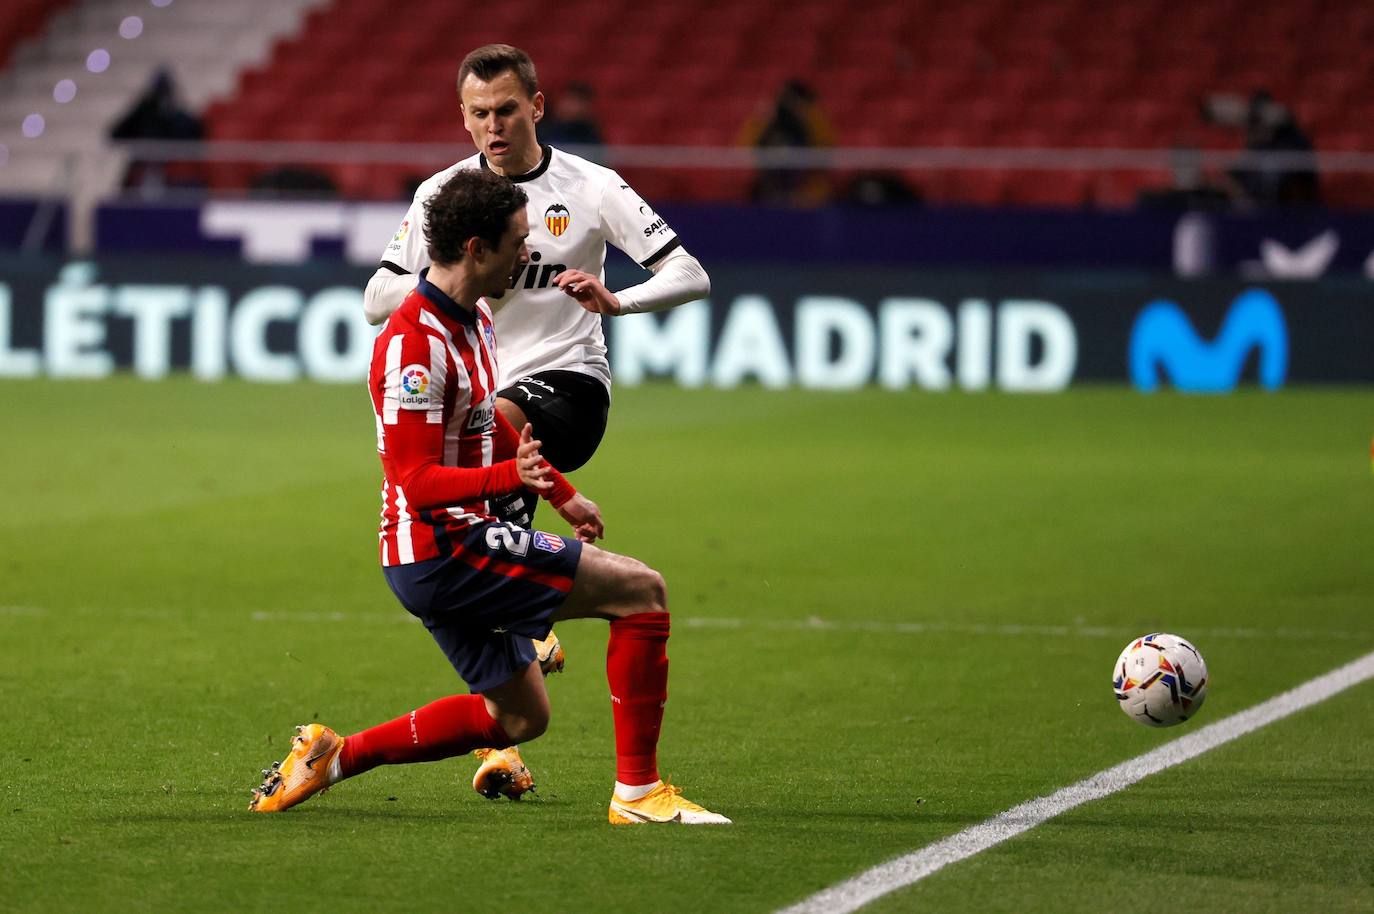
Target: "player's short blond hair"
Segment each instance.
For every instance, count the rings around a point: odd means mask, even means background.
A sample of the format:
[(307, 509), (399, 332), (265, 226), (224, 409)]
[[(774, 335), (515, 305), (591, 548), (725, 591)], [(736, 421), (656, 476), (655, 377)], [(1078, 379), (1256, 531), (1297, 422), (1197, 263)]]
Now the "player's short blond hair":
[(460, 96), (462, 87), (468, 75), (474, 75), (483, 82), (489, 82), (507, 71), (513, 72), (531, 99), (539, 89), (535, 64), (527, 53), (510, 45), (497, 43), (483, 46), (470, 52), (462, 61), (457, 78), (457, 90)]

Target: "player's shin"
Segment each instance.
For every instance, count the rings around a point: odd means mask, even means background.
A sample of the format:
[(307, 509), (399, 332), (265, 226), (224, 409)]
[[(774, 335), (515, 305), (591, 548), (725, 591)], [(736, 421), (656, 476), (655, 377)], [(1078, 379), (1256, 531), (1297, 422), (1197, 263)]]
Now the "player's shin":
[(464, 754), (478, 748), (510, 746), (512, 742), (506, 731), (489, 715), (482, 695), (456, 695), (440, 699), (405, 715), (347, 737), (340, 761), (341, 777), (351, 777), (381, 765), (431, 761)]
[(667, 691), (668, 665), (666, 646), (670, 628), (668, 612), (652, 612), (617, 619), (611, 623), (607, 655), (607, 676), (612, 697), (617, 759), (617, 783), (630, 787), (655, 784), (659, 779), (656, 754)]

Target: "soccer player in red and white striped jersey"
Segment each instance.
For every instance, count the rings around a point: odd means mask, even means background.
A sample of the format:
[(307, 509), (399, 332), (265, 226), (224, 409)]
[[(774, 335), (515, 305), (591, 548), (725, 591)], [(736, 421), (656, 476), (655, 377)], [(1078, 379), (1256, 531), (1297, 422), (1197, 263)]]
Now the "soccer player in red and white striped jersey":
[[(300, 727), (287, 759), (266, 771), (249, 807), (258, 812), (281, 812), (339, 781), (381, 765), (438, 760), (485, 747), (506, 747), (538, 737), (547, 727), (551, 710), (532, 640), (546, 637), (555, 620), (595, 617), (611, 622), (606, 664), (615, 728), (617, 771), (608, 817), (612, 824), (727, 824), (730, 820), (691, 802), (659, 778), (656, 750), (667, 692), (669, 618), (663, 577), (640, 561), (592, 546), (604, 531), (599, 509), (544, 460), (528, 424), (518, 433), (495, 408), (496, 348), (486, 296), (499, 294), (528, 256), (526, 194), (504, 177), (466, 169), (455, 174), (429, 201), (426, 210), (431, 264), (376, 341), (370, 385), (385, 476), (381, 550), (384, 577), (405, 608), (422, 621), (473, 693), (447, 697), (346, 737), (318, 723)], [(533, 531), (491, 517), (489, 499), (523, 489), (540, 493), (573, 528), (573, 538)]]
[[(490, 170), (518, 184), (527, 196), (526, 210), (531, 228), (529, 262), (508, 279), (507, 287), (488, 297), (500, 347), (496, 408), (517, 428), (530, 423), (548, 461), (563, 472), (572, 472), (592, 459), (608, 424), (612, 379), (602, 324), (603, 316), (659, 311), (707, 296), (711, 284), (704, 268), (685, 248), (672, 227), (616, 171), (539, 142), (536, 129), (545, 111), (536, 68), (528, 53), (503, 43), (471, 50), (458, 67), (457, 84), (461, 114), (477, 152), (423, 181), (365, 290), (364, 305), (368, 322), (381, 324), (415, 288), (415, 276), (430, 263), (425, 204), (456, 170)], [(612, 293), (603, 283), (608, 244), (620, 249), (652, 274), (642, 283)], [(539, 498), (522, 491), (492, 500), (493, 515), (530, 527)], [(546, 670), (562, 669), (563, 652), (553, 633), (538, 647)], [(508, 762), (523, 768), (517, 749), (504, 752)], [(474, 786), (485, 775), (480, 768)]]

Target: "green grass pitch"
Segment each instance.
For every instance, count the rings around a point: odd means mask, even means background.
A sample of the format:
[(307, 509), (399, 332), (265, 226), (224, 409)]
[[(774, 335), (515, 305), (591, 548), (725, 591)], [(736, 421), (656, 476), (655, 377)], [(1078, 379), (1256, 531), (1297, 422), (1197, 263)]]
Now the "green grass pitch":
[[(604, 819), (614, 772), (602, 622), (562, 625), (569, 670), (551, 681), (553, 726), (524, 752), (541, 786), (533, 801), (488, 803), (470, 791), (471, 759), (377, 770), (279, 816), (251, 816), (245, 807), (260, 768), (282, 755), (293, 725), (317, 719), (349, 732), (462, 688), (424, 632), (395, 603), (375, 566), (379, 471), (368, 399), (359, 387), (119, 380), (1, 383), (0, 510), (0, 909), (7, 911), (249, 910), (766, 912), (1177, 737), (1130, 723), (1114, 706), (1108, 668), (1129, 637), (1160, 628), (1191, 638), (1208, 658), (1213, 686), (1194, 727), (1220, 719), (1374, 649), (1374, 485), (1369, 462), (1374, 392), (1315, 389), (1194, 398), (1091, 387), (1056, 396), (678, 390), (664, 386), (617, 390), (607, 441), (575, 482), (604, 509), (609, 547), (642, 557), (666, 573), (675, 622), (662, 769), (692, 797), (736, 819), (730, 829), (610, 828)], [(1368, 684), (1060, 818), (873, 904), (872, 911), (1368, 911), (1374, 908), (1374, 685)]]

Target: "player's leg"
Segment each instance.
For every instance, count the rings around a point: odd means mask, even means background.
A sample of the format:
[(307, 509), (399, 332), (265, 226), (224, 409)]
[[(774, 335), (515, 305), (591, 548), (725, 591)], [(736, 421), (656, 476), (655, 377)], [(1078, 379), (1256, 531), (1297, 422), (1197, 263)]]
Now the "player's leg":
[[(515, 428), (520, 429), (528, 422), (532, 425), (535, 437), (542, 441), (541, 451), (544, 457), (561, 472), (572, 472), (589, 461), (604, 435), (609, 412), (609, 394), (598, 379), (577, 372), (556, 370), (526, 376), (498, 393), (496, 405)], [(498, 518), (530, 529), (539, 501), (538, 495), (528, 492), (519, 492), (492, 499), (492, 509)], [(548, 638), (535, 643), (543, 672), (562, 672), (566, 658), (557, 638), (551, 631)]]
[(666, 648), (670, 630), (666, 585), (660, 573), (638, 560), (584, 544), (573, 588), (562, 606), (553, 613), (552, 620), (598, 617), (611, 621), (607, 653), (607, 677), (611, 695), (616, 747), (617, 773), (608, 819), (614, 824), (680, 822), (686, 824), (728, 824), (730, 820), (683, 798), (678, 789), (661, 781), (657, 765), (657, 749), (667, 695), (668, 663)]
[[(516, 743), (533, 740), (543, 733), (549, 721), (550, 707), (541, 664), (536, 660), (511, 680), (482, 693), (489, 714)], [(524, 793), (536, 789), (533, 777), (515, 745), (503, 747), (493, 745), (475, 748), (474, 754), (480, 761), (472, 780), (473, 789), (485, 798), (494, 800), (503, 795), (517, 801)]]
[[(300, 729), (287, 759), (264, 772), (264, 781), (249, 807), (260, 812), (282, 811), (337, 782), (383, 765), (432, 761), (491, 747), (503, 750), (542, 733), (548, 722), (548, 701), (531, 637), (548, 633), (548, 618), (572, 587), (581, 544), (554, 538), (535, 548), (533, 534), (499, 524), (484, 524), (470, 529), (455, 549), (455, 556), (384, 569), (388, 582), (404, 606), (424, 623), (473, 694), (448, 696), (393, 719), (344, 737), (317, 723)], [(516, 754), (502, 793), (514, 797), (533, 785)], [(492, 568), (518, 563), (539, 574), (507, 573)]]
[[(513, 426), (519, 430), (528, 422), (534, 427), (535, 435), (546, 434), (545, 448), (552, 451), (554, 457), (544, 456), (560, 471), (570, 471), (582, 465), (589, 459), (604, 432), (609, 400), (599, 381), (575, 373), (558, 371), (539, 374), (524, 378), (497, 394), (496, 406)], [(500, 519), (528, 528), (532, 526), (539, 499), (534, 493), (524, 491), (497, 497), (491, 501), (493, 513)], [(562, 672), (565, 666), (565, 653), (556, 635), (551, 630), (548, 637), (534, 642), (543, 673)]]
[[(604, 435), (609, 414), (609, 393), (599, 380), (579, 372), (556, 370), (536, 373), (522, 378), (498, 392), (496, 406), (517, 430), (527, 422), (532, 425), (534, 437), (542, 442), (541, 453), (560, 472), (569, 473), (583, 466), (591, 459)], [(528, 528), (532, 525), (538, 497), (531, 493), (517, 493), (492, 500), (493, 510), (497, 517)]]
[[(288, 757), (263, 772), (264, 782), (253, 794), (250, 809), (257, 812), (280, 812), (347, 778), (354, 777), (380, 765), (433, 761), (466, 753), (487, 745), (509, 746), (514, 741), (491, 714), (483, 695), (450, 695), (385, 722), (345, 737), (320, 723), (298, 727)], [(541, 723), (537, 719), (519, 733), (542, 731), (548, 717)], [(535, 663), (529, 664), (533, 679), (542, 691), (542, 678)]]
[(532, 423), (536, 437), (543, 442), (541, 454), (562, 473), (570, 473), (580, 468), (590, 460), (602, 440), (608, 421), (610, 402), (607, 388), (594, 377), (573, 371), (551, 370), (526, 376), (498, 392), (497, 405), (518, 429), (526, 422)]

